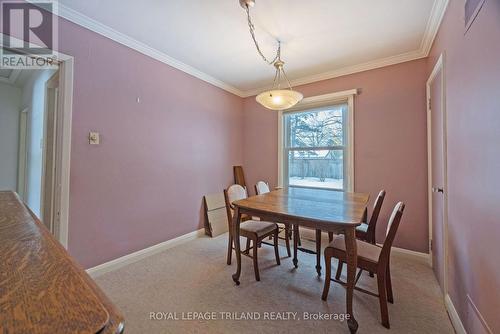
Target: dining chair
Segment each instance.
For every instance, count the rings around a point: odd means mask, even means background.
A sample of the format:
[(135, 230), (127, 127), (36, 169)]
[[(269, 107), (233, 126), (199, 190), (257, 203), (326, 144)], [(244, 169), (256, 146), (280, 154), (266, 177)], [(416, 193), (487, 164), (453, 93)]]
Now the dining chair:
[(376, 226), (381, 209), (386, 194), (385, 190), (381, 190), (378, 195), (374, 203), (371, 216), (369, 222), (364, 222), (356, 228), (356, 236), (357, 238), (370, 243), (375, 244), (376, 242), (375, 234), (376, 230)]
[[(357, 265), (360, 270), (357, 275), (355, 281), (355, 285), (359, 279), (363, 270), (376, 273), (377, 277), (378, 295), (372, 292), (355, 286), (355, 289), (362, 292), (379, 298), (382, 323), (385, 328), (390, 328), (387, 302), (394, 303), (390, 272), (390, 255), (391, 249), (405, 206), (404, 202), (398, 202), (394, 208), (389, 220), (386, 231), (386, 237), (382, 247), (362, 240), (357, 240), (357, 255), (358, 253)], [(326, 269), (326, 274), (322, 299), (326, 301), (328, 294), (331, 280), (345, 286), (347, 284), (339, 279), (342, 271), (342, 264), (346, 262), (346, 254), (345, 239), (342, 234), (333, 240), (325, 249), (324, 253)], [(331, 279), (331, 257), (338, 258), (338, 265), (335, 279)]]
[[(278, 239), (285, 240), (288, 258), (289, 257), (291, 256), (290, 245), (291, 232), (290, 225), (288, 224), (278, 224)], [(255, 185), (255, 191), (257, 195), (265, 194), (270, 192), (270, 188), (268, 183), (264, 181), (258, 181)], [(285, 232), (285, 236), (284, 238), (279, 236), (279, 234), (283, 231)]]
[[(316, 252), (306, 248), (297, 248), (304, 252), (316, 255), (317, 264), (316, 269), (318, 276), (321, 276), (321, 268), (320, 264), (321, 260), (321, 230), (317, 229), (315, 232), (315, 236)], [(289, 236), (293, 235), (294, 240), (297, 239), (297, 243), (294, 242), (294, 251), (296, 251), (295, 247), (296, 243), (299, 247), (301, 246), (300, 231), (298, 226), (294, 226), (293, 233), (290, 229), (290, 226), (285, 224), (284, 228), (286, 237), (284, 239), (285, 239), (288, 257), (292, 256), (291, 255), (289, 243)], [(269, 184), (264, 181), (258, 181), (255, 187), (255, 191), (257, 195), (264, 194), (262, 193), (270, 192)], [(278, 238), (282, 239), (284, 238), (281, 238), (278, 235)], [(297, 267), (296, 263), (293, 264)], [(289, 231), (286, 231), (288, 227)], [(283, 228), (279, 231), (281, 232)]]
[[(253, 259), (254, 271), (256, 280), (260, 282), (260, 276), (258, 266), (257, 249), (258, 251), (259, 246), (266, 237), (274, 236), (274, 248), (277, 265), (280, 265), (280, 260), (278, 246), (278, 227), (276, 223), (250, 219), (240, 223), (240, 235), (247, 238), (246, 249), (242, 250), (241, 254), (249, 257)], [(240, 185), (235, 184), (224, 190), (224, 195), (229, 227), (229, 236), (227, 260), (227, 264), (230, 265), (231, 261), (233, 246), (233, 233), (232, 229), (233, 223), (233, 215), (234, 207), (232, 203), (239, 200), (244, 199), (248, 197), (246, 189)], [(252, 248), (254, 254), (250, 255), (249, 252)], [(250, 247), (250, 239), (252, 242), (252, 247)]]
[[(361, 240), (369, 242), (373, 244), (377, 243), (375, 235), (376, 231), (376, 226), (381, 209), (383, 202), (385, 198), (386, 192), (385, 190), (381, 190), (378, 195), (374, 203), (371, 217), (368, 223), (366, 218), (367, 214), (365, 210), (365, 216), (363, 220), (362, 224), (356, 227), (356, 237)], [(329, 242), (333, 242), (333, 233), (329, 231)]]

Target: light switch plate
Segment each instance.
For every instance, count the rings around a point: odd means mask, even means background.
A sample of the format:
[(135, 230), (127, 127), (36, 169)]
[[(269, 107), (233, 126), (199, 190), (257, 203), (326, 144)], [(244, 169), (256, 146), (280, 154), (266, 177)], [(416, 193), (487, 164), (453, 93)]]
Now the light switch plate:
[(99, 145), (100, 143), (100, 136), (98, 132), (89, 132), (89, 144), (92, 145)]

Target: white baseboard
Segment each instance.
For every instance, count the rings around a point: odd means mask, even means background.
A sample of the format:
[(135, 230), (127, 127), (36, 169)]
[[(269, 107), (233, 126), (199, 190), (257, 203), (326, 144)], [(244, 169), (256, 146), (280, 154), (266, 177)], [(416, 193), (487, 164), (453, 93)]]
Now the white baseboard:
[[(397, 247), (392, 247), (392, 251), (409, 255), (415, 256), (428, 260), (430, 259), (430, 254), (426, 253), (419, 252), (406, 249)], [(381, 246), (380, 243), (379, 245)]]
[(160, 252), (198, 238), (204, 235), (205, 231), (204, 229), (200, 229), (178, 237), (149, 247), (132, 253), (121, 257), (86, 270), (89, 275), (94, 278), (106, 273), (120, 268)]
[(445, 299), (445, 305), (456, 333), (459, 334), (467, 334), (467, 333), (458, 314), (450, 297), (447, 293)]
[[(414, 251), (396, 247), (392, 247), (392, 251), (395, 252), (401, 253), (414, 256), (419, 257), (428, 261), (430, 261), (430, 254)], [(306, 239), (310, 241), (315, 242), (315, 231), (311, 229), (305, 228), (301, 228), (300, 233), (300, 235), (302, 239)], [(323, 240), (326, 236), (326, 232), (323, 232), (322, 237)], [(382, 246), (382, 244), (378, 244), (376, 245)]]
[(470, 333), (476, 333), (493, 334), (493, 332), (486, 321), (486, 320), (481, 313), (476, 305), (473, 301), (471, 295), (467, 294), (467, 300), (468, 304), (467, 313), (467, 323)]

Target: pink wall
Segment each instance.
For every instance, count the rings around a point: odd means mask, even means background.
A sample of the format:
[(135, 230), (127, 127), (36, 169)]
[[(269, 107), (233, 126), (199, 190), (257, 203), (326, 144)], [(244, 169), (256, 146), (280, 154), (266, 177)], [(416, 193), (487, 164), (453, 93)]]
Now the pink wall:
[[(389, 213), (398, 200), (406, 201), (407, 207), (395, 244), (396, 246), (422, 252), (428, 252), (427, 185), (426, 125), (425, 87), (427, 66), (427, 59), (423, 59), (296, 87), (306, 97), (324, 94), (356, 88), (361, 89), (362, 93), (355, 97), (355, 190), (370, 193), (373, 200), (382, 187), (388, 192), (379, 221), (378, 238), (382, 240)], [(256, 103), (254, 97), (248, 97), (244, 103), (244, 166), (248, 183), (252, 185), (259, 179), (269, 180), (272, 185), (277, 185), (277, 113), (265, 109)]]
[[(232, 180), (232, 165), (242, 163), (242, 100), (238, 97), (69, 22), (60, 20), (60, 51), (75, 57), (70, 203), (69, 246), (70, 253), (87, 268), (193, 231), (202, 227), (200, 215), (203, 194), (220, 191)], [(101, 146), (89, 146), (87, 137), (90, 129), (101, 133)]]
[[(69, 250), (87, 268), (195, 230), (201, 227), (201, 198), (206, 193), (219, 191), (232, 180), (231, 165), (243, 163), (249, 185), (262, 178), (277, 184), (277, 114), (257, 106), (253, 98), (241, 99), (101, 36), (61, 19), (60, 34), (60, 50), (75, 57), (75, 76), (72, 147)], [(446, 51), (446, 69), (448, 118), (450, 295), (467, 329), (473, 328), (466, 298), (468, 293), (494, 332), (500, 332), (500, 319), (496, 316), (500, 307), (500, 267), (495, 256), (500, 235), (498, 195), (500, 162), (498, 151), (500, 121), (498, 93), (500, 89), (500, 4), (494, 0), (486, 0), (486, 5), (467, 35), (463, 36), (462, 1), (452, 0), (429, 59), (414, 61), (298, 87), (307, 97), (355, 88), (363, 89), (361, 95), (356, 97), (355, 134), (356, 191), (369, 192), (373, 198), (381, 187), (389, 192), (381, 215), (380, 238), (391, 206), (398, 200), (406, 201), (407, 207), (395, 246), (427, 252), (428, 228), (427, 224), (425, 82), (436, 59), (442, 51)], [(90, 130), (100, 131), (102, 143), (98, 146), (88, 146), (87, 135)]]
[(500, 89), (500, 2), (496, 0), (486, 0), (485, 4), (468, 33), (464, 37), (464, 10), (463, 1), (451, 0), (429, 58), (427, 72), (430, 73), (439, 55), (445, 52), (445, 70), (448, 128), (449, 235), (449, 293), (467, 331), (474, 333), (473, 314), (466, 299), (468, 293), (494, 334), (500, 332), (500, 267), (498, 257), (498, 245), (500, 238), (500, 194), (500, 158), (499, 154), (500, 132), (500, 100), (498, 96)]

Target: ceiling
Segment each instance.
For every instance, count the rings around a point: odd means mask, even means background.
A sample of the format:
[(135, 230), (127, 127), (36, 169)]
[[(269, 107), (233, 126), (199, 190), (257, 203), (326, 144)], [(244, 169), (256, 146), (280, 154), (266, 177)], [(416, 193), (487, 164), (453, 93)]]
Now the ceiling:
[(19, 76), (21, 71), (20, 70), (8, 69), (0, 69), (0, 82), (2, 83), (6, 83), (12, 85), (14, 85)]
[[(293, 84), (302, 84), (428, 56), (427, 55), (447, 4), (446, 0), (256, 0), (256, 5), (251, 11), (261, 48), (267, 57), (272, 58), (276, 45), (276, 37), (282, 41), (282, 55), (287, 73)], [(241, 8), (237, 0), (152, 0), (134, 1), (112, 0), (60, 0), (59, 12), (61, 16), (131, 47), (202, 79), (241, 96), (250, 96), (271, 85), (275, 68), (265, 64), (256, 52), (248, 30), (245, 11)]]
[(8, 80), (11, 75), (13, 71), (12, 69), (1, 69), (0, 67), (0, 78)]

